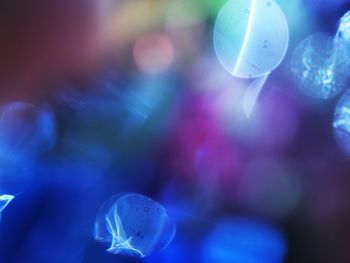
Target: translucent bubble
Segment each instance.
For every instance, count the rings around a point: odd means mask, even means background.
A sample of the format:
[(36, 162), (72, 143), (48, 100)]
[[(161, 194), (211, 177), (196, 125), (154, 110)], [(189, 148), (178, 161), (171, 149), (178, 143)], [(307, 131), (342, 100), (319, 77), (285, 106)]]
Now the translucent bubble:
[(10, 195), (0, 195), (0, 221), (1, 219), (1, 213), (8, 205), (14, 198), (14, 196)]
[(292, 61), (292, 71), (302, 91), (312, 97), (326, 99), (336, 96), (345, 86), (349, 75), (350, 67), (350, 62), (349, 58), (350, 54), (350, 11), (343, 15), (339, 21), (337, 31), (334, 37), (330, 35), (320, 33), (310, 36), (301, 42), (295, 51)]
[(35, 107), (34, 105), (26, 102), (15, 102), (6, 105), (1, 108), (0, 119), (0, 157), (10, 160), (16, 160), (30, 155), (39, 153), (52, 148), (54, 146), (56, 139), (55, 125), (54, 118), (51, 112), (47, 109)]
[(333, 124), (335, 138), (338, 144), (344, 152), (350, 156), (350, 91), (347, 91), (341, 98), (338, 103), (336, 107)]
[(297, 46), (292, 59), (292, 72), (301, 90), (309, 96), (317, 98), (326, 99), (336, 96), (345, 86), (347, 84), (346, 77), (339, 68), (337, 62), (337, 58), (333, 43), (333, 37), (330, 35), (322, 33), (318, 33), (308, 37)]
[(338, 23), (338, 29), (336, 34), (334, 38), (334, 43), (337, 54), (337, 64), (346, 72), (344, 73), (349, 72), (350, 68), (350, 58), (349, 60), (350, 54), (350, 11), (346, 12), (341, 18)]
[(269, 74), (282, 62), (287, 50), (289, 39), (289, 33), (287, 23), (283, 13), (275, 1), (271, 0), (230, 0), (222, 8), (217, 18), (214, 30), (214, 44), (216, 53), (219, 60), (225, 69), (233, 75), (242, 78), (258, 78), (249, 88), (245, 98), (244, 105), (246, 113), (248, 117), (264, 84)]
[(122, 254), (134, 257), (146, 257), (167, 247), (174, 237), (175, 231), (175, 226), (168, 216), (164, 207), (157, 202), (149, 198), (139, 194), (128, 193), (115, 196), (109, 199), (101, 208), (98, 214), (95, 225), (95, 240), (111, 244), (107, 251), (116, 254)]
[(275, 69), (281, 62), (286, 52), (289, 39), (288, 27), (284, 16), (278, 5), (272, 0), (253, 0), (249, 1), (243, 0), (231, 0), (226, 3), (219, 14), (215, 25), (214, 34), (214, 41), (216, 53), (219, 60), (226, 70), (230, 72), (235, 76), (243, 78), (250, 78), (265, 75)]
[(256, 263), (283, 263), (287, 250), (287, 246), (283, 235), (279, 230), (272, 226), (255, 220), (243, 218), (234, 218), (220, 221), (204, 240), (202, 248), (202, 258), (204, 263), (210, 263), (214, 262), (227, 263), (235, 262), (239, 263), (243, 262)]

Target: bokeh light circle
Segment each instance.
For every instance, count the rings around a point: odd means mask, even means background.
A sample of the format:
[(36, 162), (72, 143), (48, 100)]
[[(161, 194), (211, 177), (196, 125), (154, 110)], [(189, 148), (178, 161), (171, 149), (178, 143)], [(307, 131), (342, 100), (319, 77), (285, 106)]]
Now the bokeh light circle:
[(323, 33), (318, 33), (308, 37), (297, 46), (293, 55), (291, 69), (298, 85), (302, 92), (311, 97), (322, 99), (328, 99), (334, 97), (342, 90), (343, 90), (347, 83), (347, 79), (343, 72), (339, 67), (337, 61), (336, 51), (334, 48), (333, 36)]
[(1, 108), (0, 117), (0, 157), (6, 159), (14, 161), (42, 153), (53, 148), (56, 142), (56, 123), (53, 113), (48, 108), (42, 107), (37, 107), (27, 102), (19, 101), (18, 102), (8, 103)]
[(215, 24), (214, 35), (214, 44), (216, 53), (219, 60), (225, 69), (233, 75), (242, 78), (252, 78), (266, 75), (276, 68), (282, 61), (286, 53), (289, 41), (289, 34), (287, 22), (282, 11), (274, 0), (269, 0), (253, 0), (249, 1), (243, 0), (229, 0), (223, 7), (219, 13)]
[(107, 250), (109, 253), (118, 254), (134, 257), (146, 257), (167, 247), (173, 239), (175, 234), (175, 225), (168, 215), (164, 207), (157, 202), (143, 195), (130, 193), (124, 193), (112, 197), (103, 204), (98, 214), (96, 219), (94, 236), (97, 241), (107, 243), (111, 246)]
[(133, 49), (133, 55), (134, 61), (139, 70), (145, 73), (150, 74), (156, 74), (161, 73), (165, 71), (169, 68), (172, 63), (174, 59), (174, 49), (172, 41), (166, 35), (153, 33), (144, 35), (137, 39)]

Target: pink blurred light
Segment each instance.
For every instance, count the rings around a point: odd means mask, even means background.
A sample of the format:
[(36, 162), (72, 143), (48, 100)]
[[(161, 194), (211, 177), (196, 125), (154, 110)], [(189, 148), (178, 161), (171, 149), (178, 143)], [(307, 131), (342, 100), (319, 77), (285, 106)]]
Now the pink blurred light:
[(133, 53), (134, 62), (139, 69), (143, 72), (149, 74), (157, 74), (165, 71), (169, 68), (173, 61), (174, 57), (174, 48), (172, 43), (169, 38), (165, 35), (159, 34), (147, 34), (149, 35), (144, 35), (138, 38), (134, 46)]
[(181, 105), (178, 114), (172, 122), (170, 138), (171, 138), (170, 161), (174, 170), (196, 184), (199, 190), (209, 194), (215, 194), (223, 192), (227, 193), (231, 193), (237, 179), (241, 166), (239, 153), (234, 145), (230, 140), (222, 131), (217, 121), (215, 111), (213, 111), (211, 100), (197, 92), (194, 92), (189, 95), (187, 100)]

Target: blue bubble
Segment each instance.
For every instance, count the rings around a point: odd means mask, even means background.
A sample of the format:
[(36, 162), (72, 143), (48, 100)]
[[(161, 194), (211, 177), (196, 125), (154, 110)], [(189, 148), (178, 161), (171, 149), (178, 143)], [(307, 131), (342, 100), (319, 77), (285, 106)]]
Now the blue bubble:
[(8, 205), (14, 198), (14, 196), (10, 195), (0, 195), (0, 221), (1, 219), (1, 213)]
[(343, 90), (347, 83), (347, 78), (343, 71), (339, 66), (337, 56), (337, 51), (334, 45), (334, 40), (332, 36), (324, 33), (318, 33), (308, 37), (299, 44), (295, 50), (292, 60), (292, 65), (291, 69), (297, 83), (302, 91), (306, 94), (311, 97), (323, 99), (328, 99), (333, 97)]
[(219, 60), (225, 69), (233, 75), (242, 78), (249, 78), (262, 76), (268, 74), (280, 64), (286, 53), (289, 41), (289, 33), (287, 23), (283, 13), (275, 1), (271, 0), (229, 0), (219, 12), (215, 25), (214, 32), (214, 44), (216, 53)]
[(1, 108), (0, 123), (0, 157), (8, 160), (15, 161), (38, 154), (50, 149), (55, 145), (56, 139), (55, 121), (52, 112), (45, 108), (40, 108), (26, 102), (14, 102), (6, 105)]
[(345, 74), (349, 75), (350, 65), (350, 58), (349, 60), (350, 54), (350, 11), (349, 11), (343, 15), (339, 21), (338, 25), (338, 29), (336, 34), (334, 38), (334, 43), (337, 54), (337, 63), (340, 68), (345, 72)]
[(347, 92), (343, 94), (336, 107), (333, 124), (335, 138), (338, 144), (344, 152), (350, 156), (350, 91), (347, 91)]
[(95, 240), (109, 244), (110, 246), (107, 251), (114, 254), (121, 254), (133, 257), (146, 257), (167, 247), (173, 239), (175, 234), (175, 226), (172, 220), (170, 220), (164, 207), (156, 201), (142, 195), (138, 194), (127, 193), (114, 196), (107, 201), (101, 208), (96, 219), (94, 234)]
[(287, 250), (286, 243), (284, 238), (280, 231), (273, 227), (264, 223), (250, 219), (239, 218), (237, 219), (227, 219), (220, 221), (206, 238), (203, 243), (202, 250), (202, 258), (204, 263), (211, 263), (215, 262), (226, 263), (236, 262), (253, 263), (283, 263)]

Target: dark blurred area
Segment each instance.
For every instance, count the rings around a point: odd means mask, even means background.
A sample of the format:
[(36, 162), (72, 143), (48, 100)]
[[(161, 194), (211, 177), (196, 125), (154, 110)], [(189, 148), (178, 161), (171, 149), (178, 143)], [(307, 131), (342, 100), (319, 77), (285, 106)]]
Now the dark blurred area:
[[(343, 152), (334, 139), (332, 125), (335, 106), (339, 97), (326, 101), (309, 98), (298, 89), (290, 73), (290, 59), (295, 46), (308, 35), (319, 31), (334, 34), (340, 17), (350, 9), (350, 2), (345, 0), (278, 0), (290, 27), (290, 44), (287, 55), (280, 67), (270, 75), (251, 119), (245, 117), (241, 99), (250, 81), (236, 78), (225, 71), (216, 59), (213, 47), (213, 28), (218, 11), (226, 1), (222, 0), (39, 0), (17, 1), (0, 0), (0, 194), (13, 194), (15, 198), (2, 213), (0, 224), (0, 262), (9, 263), (177, 262), (298, 263), (350, 263), (350, 157)], [(177, 227), (176, 236), (168, 248), (148, 258), (138, 259), (108, 253), (103, 245), (94, 241), (93, 228), (98, 209), (105, 200), (119, 192), (136, 192), (150, 197), (164, 205)]]

